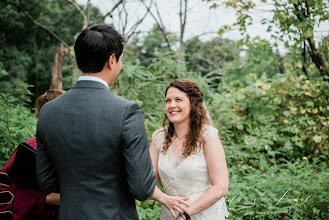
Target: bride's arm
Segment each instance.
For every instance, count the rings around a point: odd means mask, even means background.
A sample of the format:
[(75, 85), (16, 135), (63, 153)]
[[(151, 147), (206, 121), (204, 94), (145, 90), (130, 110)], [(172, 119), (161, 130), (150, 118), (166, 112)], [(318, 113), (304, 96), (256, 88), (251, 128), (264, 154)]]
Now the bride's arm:
[(190, 216), (191, 216), (204, 210), (208, 208), (214, 204), (223, 197), (227, 195), (228, 191), (228, 174), (226, 162), (225, 155), (222, 145), (217, 134), (211, 136), (206, 142), (204, 146), (204, 150), (209, 174), (209, 178), (211, 182), (212, 186), (197, 200), (186, 209)]
[[(156, 186), (155, 187), (154, 193), (150, 198), (161, 203), (166, 206), (171, 213), (172, 213), (173, 217), (176, 217), (174, 212), (175, 210), (179, 212), (180, 213), (184, 213), (182, 212), (187, 211), (185, 207), (181, 205), (183, 204), (187, 206), (189, 206), (190, 205), (186, 202), (188, 199), (188, 197), (186, 197), (170, 196), (164, 193)], [(159, 153), (155, 146), (154, 142), (152, 141), (150, 148), (150, 154), (153, 166), (153, 168), (156, 178), (156, 184), (158, 181), (159, 176), (158, 171), (158, 161)]]

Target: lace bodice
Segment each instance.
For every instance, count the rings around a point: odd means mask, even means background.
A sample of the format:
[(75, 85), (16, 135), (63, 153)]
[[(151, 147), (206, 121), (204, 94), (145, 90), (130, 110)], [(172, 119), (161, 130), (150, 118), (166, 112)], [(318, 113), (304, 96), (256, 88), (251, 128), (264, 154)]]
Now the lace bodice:
[[(197, 200), (205, 191), (211, 187), (211, 183), (208, 174), (208, 170), (203, 148), (200, 147), (197, 153), (193, 154), (177, 163), (177, 156), (171, 154), (171, 149), (170, 146), (166, 154), (162, 153), (162, 148), (165, 137), (165, 130), (162, 128), (153, 133), (153, 140), (159, 153), (158, 166), (158, 172), (166, 193), (169, 195), (182, 196), (189, 196), (188, 202), (191, 204)], [(191, 217), (193, 219), (215, 220), (220, 219), (225, 219), (228, 214), (226, 207), (224, 198), (223, 198), (206, 210)], [(215, 127), (207, 126), (204, 126), (203, 136), (206, 142), (212, 135), (218, 135), (218, 131)], [(164, 207), (162, 207), (161, 219), (173, 219), (171, 213)]]

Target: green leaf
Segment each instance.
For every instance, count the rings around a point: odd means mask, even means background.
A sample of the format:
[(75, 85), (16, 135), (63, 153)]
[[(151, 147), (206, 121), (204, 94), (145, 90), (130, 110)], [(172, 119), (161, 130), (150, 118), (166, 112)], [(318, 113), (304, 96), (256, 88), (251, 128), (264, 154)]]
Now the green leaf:
[(322, 137), (317, 135), (313, 136), (312, 140), (313, 139), (315, 143), (320, 143), (322, 141)]
[(225, 30), (222, 28), (220, 29), (219, 29), (217, 33), (221, 36), (224, 34)]
[(314, 102), (310, 101), (308, 101), (306, 102), (307, 106), (314, 107)]

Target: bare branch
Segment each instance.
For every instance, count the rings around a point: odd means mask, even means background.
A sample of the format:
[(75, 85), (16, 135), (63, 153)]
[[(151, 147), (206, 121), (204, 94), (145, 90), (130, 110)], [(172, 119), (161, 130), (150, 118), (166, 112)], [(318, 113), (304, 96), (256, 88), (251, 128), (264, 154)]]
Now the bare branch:
[(116, 8), (121, 4), (122, 4), (124, 0), (119, 0), (119, 1), (109, 12), (99, 19), (96, 23), (99, 23), (104, 22), (104, 21), (106, 17), (111, 15)]
[(86, 13), (87, 19), (86, 24), (85, 22), (83, 28), (84, 26), (85, 28), (82, 29), (85, 30), (83, 29), (87, 28), (88, 24), (90, 20), (90, 9), (91, 5), (90, 0), (88, 0), (87, 3)]
[[(157, 25), (161, 31), (163, 36), (167, 43), (169, 51), (172, 51), (171, 46), (168, 35), (168, 33), (166, 33), (164, 25), (162, 21), (162, 20), (157, 4), (155, 0), (155, 5), (158, 17), (159, 17), (159, 21), (154, 14), (150, 11), (149, 12), (153, 18)], [(147, 8), (147, 7), (144, 1), (142, 0), (142, 2), (146, 8)]]
[(127, 29), (128, 19), (128, 14), (124, 3), (123, 6), (123, 10), (125, 14), (125, 17), (124, 22), (121, 23), (123, 23), (122, 34), (125, 35), (126, 27)]
[[(162, 19), (158, 6), (157, 2), (155, 2), (155, 6), (157, 14), (159, 18), (159, 23), (156, 19), (159, 28), (160, 28), (161, 31), (167, 43), (169, 50), (172, 51), (171, 46), (169, 39), (168, 34), (165, 29), (165, 27), (163, 23)], [(153, 16), (154, 18), (155, 20), (155, 16)], [(152, 16), (152, 13), (151, 14)]]
[(183, 11), (183, 0), (180, 0), (180, 10), (179, 14), (181, 30), (180, 31), (180, 45), (179, 47), (182, 51), (184, 42), (183, 40), (185, 29), (187, 13), (187, 0), (184, 0), (185, 3), (184, 8), (184, 14)]
[(130, 38), (135, 32), (138, 27), (143, 21), (147, 15), (149, 12), (150, 14), (150, 8), (152, 7), (153, 1), (154, 0), (151, 0), (151, 2), (149, 6), (146, 11), (146, 12), (142, 18), (133, 25), (133, 26), (127, 33), (128, 37), (127, 35), (127, 40), (128, 42)]

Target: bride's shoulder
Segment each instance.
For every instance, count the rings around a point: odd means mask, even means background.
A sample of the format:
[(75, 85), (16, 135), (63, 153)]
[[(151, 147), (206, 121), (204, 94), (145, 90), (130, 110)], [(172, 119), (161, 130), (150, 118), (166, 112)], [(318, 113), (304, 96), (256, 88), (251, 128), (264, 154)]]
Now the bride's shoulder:
[(155, 131), (152, 135), (152, 141), (156, 144), (158, 144), (164, 141), (165, 134), (166, 130), (166, 127), (163, 127)]
[(206, 142), (211, 136), (215, 135), (218, 135), (218, 129), (215, 128), (215, 127), (208, 125), (204, 125), (203, 128), (203, 136)]
[(166, 127), (161, 127), (161, 128), (157, 130), (154, 132), (153, 131), (152, 137), (155, 136), (164, 135), (166, 131)]

